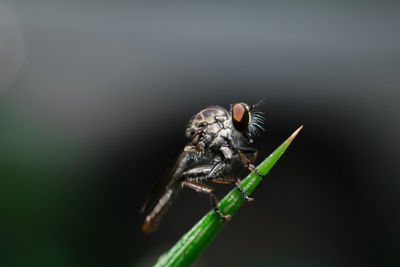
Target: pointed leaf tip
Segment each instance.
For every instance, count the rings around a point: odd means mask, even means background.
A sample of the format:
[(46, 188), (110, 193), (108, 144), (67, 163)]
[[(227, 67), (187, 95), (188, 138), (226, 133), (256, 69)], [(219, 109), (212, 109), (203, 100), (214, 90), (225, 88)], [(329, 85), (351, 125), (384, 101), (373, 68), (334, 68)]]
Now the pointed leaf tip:
[(303, 126), (302, 124), (287, 140), (287, 142), (291, 143), (300, 131), (302, 130)]

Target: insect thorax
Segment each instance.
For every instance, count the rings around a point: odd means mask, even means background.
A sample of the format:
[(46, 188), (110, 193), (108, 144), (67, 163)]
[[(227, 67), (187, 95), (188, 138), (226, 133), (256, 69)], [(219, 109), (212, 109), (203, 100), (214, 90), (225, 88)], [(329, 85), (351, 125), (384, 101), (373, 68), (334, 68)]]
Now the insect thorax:
[[(229, 115), (227, 111), (223, 107), (217, 106), (211, 106), (204, 109), (199, 112), (194, 116), (192, 118), (189, 122), (186, 132), (186, 136), (189, 138), (193, 138), (194, 135), (200, 130), (209, 125), (216, 124), (214, 123), (220, 124), (229, 119)], [(222, 125), (219, 126), (222, 128)]]
[(186, 130), (186, 136), (192, 140), (189, 146), (196, 146), (201, 149), (202, 146), (205, 150), (218, 149), (222, 146), (228, 145), (228, 139), (232, 129), (232, 125), (229, 113), (223, 107), (217, 106), (211, 106), (202, 110), (195, 115), (189, 122), (188, 126)]

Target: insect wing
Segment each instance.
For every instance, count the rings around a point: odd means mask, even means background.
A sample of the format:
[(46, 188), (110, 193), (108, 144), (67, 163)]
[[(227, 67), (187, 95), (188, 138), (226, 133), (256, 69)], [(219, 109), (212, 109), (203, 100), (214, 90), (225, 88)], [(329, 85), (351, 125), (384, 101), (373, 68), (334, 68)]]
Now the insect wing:
[(178, 158), (175, 162), (170, 172), (165, 176), (159, 180), (159, 181), (153, 189), (149, 197), (146, 201), (144, 205), (141, 210), (141, 213), (146, 213), (154, 209), (161, 197), (165, 194), (167, 190), (171, 189), (175, 189), (179, 186), (180, 182), (181, 175), (183, 171), (185, 163), (188, 158), (188, 153), (184, 151), (180, 153)]
[(153, 209), (160, 199), (165, 193), (172, 183), (173, 181), (173, 177), (172, 172), (169, 173), (158, 181), (158, 182), (153, 189), (150, 195), (141, 209), (141, 213), (147, 213)]

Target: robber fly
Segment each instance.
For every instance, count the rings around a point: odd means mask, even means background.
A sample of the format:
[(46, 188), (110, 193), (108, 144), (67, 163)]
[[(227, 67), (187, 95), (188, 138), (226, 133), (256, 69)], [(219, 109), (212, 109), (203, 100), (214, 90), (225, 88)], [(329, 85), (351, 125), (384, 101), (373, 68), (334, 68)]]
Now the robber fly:
[(263, 130), (263, 117), (261, 112), (255, 111), (257, 104), (250, 106), (245, 103), (236, 103), (231, 106), (229, 111), (220, 106), (211, 106), (202, 110), (191, 119), (186, 130), (186, 135), (190, 140), (179, 156), (169, 174), (156, 185), (140, 212), (148, 214), (141, 229), (145, 232), (152, 232), (156, 230), (163, 216), (175, 198), (180, 188), (187, 187), (204, 194), (209, 195), (216, 214), (224, 220), (229, 220), (231, 215), (223, 215), (218, 207), (218, 200), (212, 188), (202, 183), (207, 182), (230, 184), (235, 185), (246, 200), (250, 202), (252, 198), (248, 197), (239, 184), (240, 180), (232, 176), (232, 166), (238, 162), (243, 162), (246, 167), (262, 176), (253, 164), (257, 155), (257, 150), (247, 146), (253, 142), (252, 138)]

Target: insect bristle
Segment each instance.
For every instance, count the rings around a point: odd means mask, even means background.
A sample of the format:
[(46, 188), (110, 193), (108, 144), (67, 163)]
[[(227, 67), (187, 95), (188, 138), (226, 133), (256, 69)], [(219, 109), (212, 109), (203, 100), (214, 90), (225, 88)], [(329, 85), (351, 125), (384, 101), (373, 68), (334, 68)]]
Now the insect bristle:
[(253, 111), (252, 114), (252, 119), (249, 126), (251, 135), (255, 135), (259, 136), (261, 133), (265, 131), (264, 126), (263, 128), (264, 120), (264, 113), (260, 111)]

